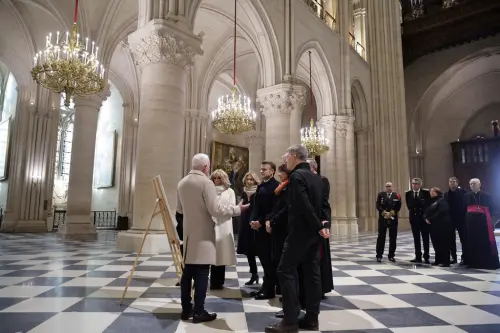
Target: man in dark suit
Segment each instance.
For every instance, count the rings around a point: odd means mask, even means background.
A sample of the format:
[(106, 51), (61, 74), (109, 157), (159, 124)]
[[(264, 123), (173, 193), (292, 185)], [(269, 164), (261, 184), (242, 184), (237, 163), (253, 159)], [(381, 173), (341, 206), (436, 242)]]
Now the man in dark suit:
[(264, 271), (264, 277), (260, 290), (252, 294), (257, 300), (271, 299), (275, 297), (276, 287), (276, 275), (273, 271), (275, 267), (272, 262), (272, 241), (271, 234), (266, 231), (265, 223), (268, 219), (268, 217), (273, 211), (276, 196), (274, 190), (278, 187), (279, 183), (274, 177), (276, 170), (276, 166), (273, 162), (263, 161), (261, 164), (260, 173), (262, 182), (258, 186), (254, 198), (252, 214), (250, 218), (250, 224), (252, 228), (257, 231), (255, 235), (255, 244), (258, 257)]
[[(325, 227), (326, 221), (321, 221), (323, 202), (323, 184), (320, 178), (312, 172), (307, 162), (308, 152), (303, 145), (294, 145), (287, 149), (285, 158), (288, 170), (293, 170), (290, 176), (288, 185), (289, 195), (288, 234), (277, 271), (282, 293), (284, 317), (279, 324), (266, 327), (265, 333), (288, 332), (296, 332), (300, 329), (318, 331), (318, 317), (322, 293), (320, 263), (320, 250), (322, 239), (329, 237), (329, 230)], [(298, 317), (300, 310), (298, 299), (298, 276), (297, 269), (299, 265), (308, 273), (304, 275), (304, 293), (306, 297), (306, 315), (299, 321)]]
[(394, 192), (393, 184), (391, 182), (387, 182), (385, 186), (386, 190), (377, 194), (376, 207), (379, 213), (378, 224), (378, 234), (376, 248), (376, 254), (377, 262), (381, 262), (385, 246), (387, 230), (389, 230), (389, 250), (388, 259), (393, 262), (395, 262), (395, 256), (398, 222), (398, 213), (401, 208), (401, 196), (396, 192)]
[(467, 192), (458, 185), (458, 179), (455, 177), (449, 177), (449, 191), (444, 193), (444, 197), (449, 206), (449, 214), (452, 222), (451, 249), (452, 264), (457, 264), (456, 239), (456, 231), (458, 232), (459, 238), (462, 245), (462, 255), (460, 264), (463, 264), (465, 235), (465, 220), (466, 208), (464, 202), (464, 194)]
[(425, 211), (430, 204), (430, 193), (428, 189), (422, 189), (422, 180), (419, 178), (412, 178), (412, 190), (407, 191), (405, 194), (406, 204), (409, 211), (409, 218), (414, 241), (415, 253), (415, 258), (410, 262), (415, 263), (422, 263), (422, 252), (420, 238), (421, 236), (424, 249), (423, 257), (425, 264), (430, 264), (429, 257), (429, 237), (430, 239), (429, 227), (424, 218)]

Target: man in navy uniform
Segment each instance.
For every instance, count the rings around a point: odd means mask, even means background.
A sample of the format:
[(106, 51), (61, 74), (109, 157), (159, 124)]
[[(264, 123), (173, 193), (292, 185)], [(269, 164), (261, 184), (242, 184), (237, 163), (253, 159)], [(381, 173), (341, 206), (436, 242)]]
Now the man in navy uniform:
[(387, 230), (389, 230), (389, 252), (388, 259), (393, 262), (395, 262), (395, 255), (397, 234), (398, 222), (398, 213), (401, 208), (401, 196), (396, 192), (394, 192), (393, 184), (391, 182), (387, 182), (385, 186), (386, 190), (381, 192), (377, 196), (376, 207), (379, 213), (378, 224), (378, 234), (376, 248), (376, 252), (377, 262), (381, 262), (384, 250)]
[(414, 241), (415, 253), (415, 258), (410, 262), (415, 263), (422, 263), (422, 252), (420, 239), (422, 236), (422, 241), (424, 249), (423, 257), (425, 264), (430, 264), (429, 257), (429, 238), (430, 240), (429, 226), (425, 221), (424, 215), (425, 211), (430, 204), (430, 193), (428, 189), (422, 189), (422, 180), (419, 178), (412, 178), (412, 189), (405, 193), (406, 204), (409, 211), (409, 218)]

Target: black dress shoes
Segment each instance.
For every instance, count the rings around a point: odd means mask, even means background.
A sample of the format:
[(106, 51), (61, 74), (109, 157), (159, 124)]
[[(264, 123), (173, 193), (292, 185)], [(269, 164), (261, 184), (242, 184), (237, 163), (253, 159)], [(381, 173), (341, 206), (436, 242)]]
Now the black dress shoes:
[(410, 261), (412, 263), (422, 263), (422, 259), (416, 258)]
[(430, 259), (425, 259), (424, 262), (426, 264), (431, 264), (429, 260)]
[(394, 257), (389, 257), (389, 259), (388, 257), (389, 261), (393, 262), (397, 262), (396, 261)]
[(197, 323), (208, 322), (215, 320), (217, 318), (217, 314), (215, 313), (210, 313), (206, 311), (203, 312), (199, 314), (194, 314), (193, 317), (193, 323)]
[(182, 311), (181, 314), (181, 319), (182, 321), (186, 321), (190, 319), (192, 316), (193, 318), (193, 311), (192, 309), (188, 311)]
[(298, 328), (299, 329), (298, 325), (288, 325), (284, 323), (283, 324), (283, 321), (278, 324), (267, 326), (265, 329), (265, 333), (297, 333), (299, 332)]
[(382, 262), (382, 258), (377, 257), (376, 259), (378, 263), (381, 263)]
[(259, 293), (254, 296), (255, 301), (256, 300), (264, 300), (271, 299), (275, 298), (275, 294)]
[(298, 325), (301, 330), (318, 331), (319, 331), (319, 326), (318, 317), (316, 316), (311, 316), (306, 313), (306, 314), (303, 318), (299, 320)]
[(222, 286), (210, 286), (210, 290), (222, 290), (225, 288)]

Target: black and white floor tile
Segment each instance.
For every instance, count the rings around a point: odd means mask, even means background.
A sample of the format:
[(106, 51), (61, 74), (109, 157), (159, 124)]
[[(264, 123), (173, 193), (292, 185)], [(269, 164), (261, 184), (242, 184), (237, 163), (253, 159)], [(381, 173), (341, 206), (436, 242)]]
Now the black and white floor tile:
[[(0, 333), (129, 333), (191, 332), (195, 333), (214, 332), (263, 332), (265, 325), (277, 322), (273, 313), (281, 308), (278, 300), (258, 301), (245, 297), (252, 289), (244, 286), (249, 277), (246, 259), (239, 256), (237, 267), (227, 267), (226, 290), (210, 292), (205, 306), (208, 310), (218, 312), (218, 319), (210, 323), (197, 325), (180, 321), (180, 290), (175, 285), (175, 271), (170, 255), (143, 255), (123, 305), (118, 303), (136, 255), (115, 250), (115, 233), (102, 232), (97, 242), (61, 241), (54, 234), (38, 235), (0, 234)], [(500, 332), (500, 273), (456, 267), (443, 269), (423, 265), (413, 266), (407, 261), (413, 259), (413, 241), (410, 233), (401, 233), (398, 238), (397, 263), (376, 263), (374, 259), (374, 247), (376, 236), (372, 234), (362, 234), (355, 238), (333, 238), (331, 247), (335, 290), (321, 303), (320, 332), (419, 333)]]

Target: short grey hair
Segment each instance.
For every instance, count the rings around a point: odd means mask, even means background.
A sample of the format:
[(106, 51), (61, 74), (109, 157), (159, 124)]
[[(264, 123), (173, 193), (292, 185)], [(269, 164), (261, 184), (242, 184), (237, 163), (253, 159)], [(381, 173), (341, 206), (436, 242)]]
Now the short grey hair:
[(318, 166), (318, 165), (315, 159), (311, 158), (307, 159), (307, 162), (310, 164), (311, 168), (311, 169), (316, 170), (317, 170)]
[(297, 159), (302, 161), (306, 161), (308, 157), (308, 150), (303, 145), (297, 144), (289, 147), (286, 152), (290, 154), (292, 154), (296, 155)]
[(208, 155), (201, 153), (197, 154), (192, 158), (192, 169), (201, 171), (203, 168), (204, 167), (210, 164), (210, 160), (208, 156)]
[(419, 184), (422, 185), (423, 183), (422, 179), (420, 178), (414, 178), (412, 179), (412, 183), (414, 182)]

